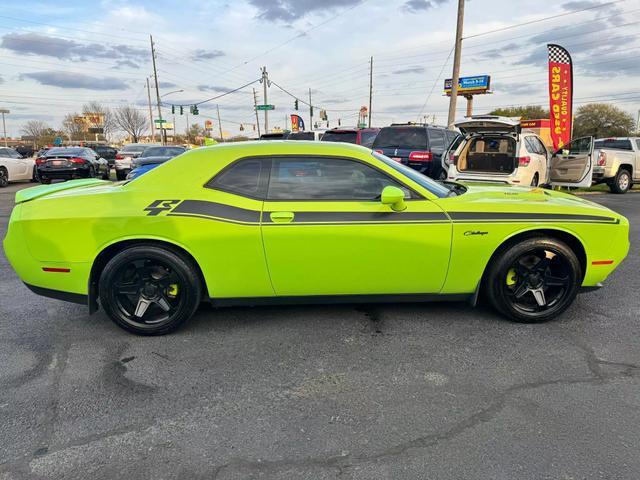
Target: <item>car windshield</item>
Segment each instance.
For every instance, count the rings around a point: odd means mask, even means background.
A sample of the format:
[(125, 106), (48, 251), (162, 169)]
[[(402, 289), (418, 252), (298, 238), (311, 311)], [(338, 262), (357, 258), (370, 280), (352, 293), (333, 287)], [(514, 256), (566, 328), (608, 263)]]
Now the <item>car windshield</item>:
[(382, 129), (378, 134), (373, 144), (373, 148), (388, 148), (390, 147), (423, 150), (428, 148), (428, 141), (426, 129), (422, 127), (388, 127)]
[(185, 149), (182, 147), (149, 147), (145, 149), (140, 158), (143, 158), (155, 156), (171, 156), (171, 157), (179, 155), (185, 152)]
[(627, 150), (632, 151), (632, 145), (630, 139), (619, 139), (611, 138), (613, 139), (595, 140), (594, 148), (616, 149), (623, 150)]
[(290, 133), (287, 137), (288, 140), (314, 140), (314, 133), (312, 132), (296, 132), (294, 133)]
[(383, 162), (387, 165), (409, 178), (432, 193), (440, 198), (448, 197), (451, 193), (451, 190), (430, 178), (407, 166), (395, 161), (384, 155), (374, 151), (372, 154), (375, 158)]
[(346, 131), (342, 132), (328, 131), (322, 136), (322, 141), (327, 142), (339, 142), (350, 143), (354, 144), (357, 143), (357, 133), (354, 131)]
[(50, 148), (45, 154), (46, 156), (63, 155), (81, 155), (85, 153), (85, 148)]
[(146, 148), (150, 148), (148, 146), (144, 145), (128, 145), (123, 147), (122, 152), (129, 153), (134, 153), (143, 152)]

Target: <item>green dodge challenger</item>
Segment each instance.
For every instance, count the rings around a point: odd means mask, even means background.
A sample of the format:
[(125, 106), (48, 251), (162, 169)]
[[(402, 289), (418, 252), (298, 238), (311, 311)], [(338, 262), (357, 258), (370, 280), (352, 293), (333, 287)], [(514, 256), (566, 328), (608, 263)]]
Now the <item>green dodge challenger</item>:
[(93, 313), (100, 305), (120, 327), (138, 334), (155, 335), (171, 332), (191, 317), (204, 299), (216, 306), (248, 304), (449, 300), (468, 300), (475, 303), (480, 294), (505, 316), (520, 322), (541, 322), (557, 316), (570, 305), (579, 291), (598, 287), (626, 256), (629, 247), (627, 219), (609, 209), (570, 195), (541, 189), (437, 183), (407, 167), (366, 148), (346, 144), (287, 141), (221, 145), (189, 151), (130, 182), (116, 184), (92, 179), (33, 187), (18, 192), (4, 244), (8, 260), (25, 284), (37, 294), (86, 304)]

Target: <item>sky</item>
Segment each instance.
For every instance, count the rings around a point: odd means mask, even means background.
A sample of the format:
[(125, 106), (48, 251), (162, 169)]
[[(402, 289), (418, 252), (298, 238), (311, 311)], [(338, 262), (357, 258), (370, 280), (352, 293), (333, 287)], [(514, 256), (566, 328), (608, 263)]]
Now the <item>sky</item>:
[[(259, 80), (261, 66), (266, 66), (269, 76), (268, 103), (276, 106), (269, 116), (270, 127), (286, 127), (287, 117), (294, 112), (294, 97), (315, 105), (314, 120), (318, 120), (318, 109), (326, 109), (330, 126), (355, 125), (360, 107), (368, 104), (370, 59), (373, 55), (373, 126), (425, 119), (446, 125), (448, 100), (443, 94), (443, 79), (451, 77), (457, 0), (327, 0), (143, 1), (131, 2), (121, 0), (49, 2), (41, 0), (0, 0), (0, 108), (10, 109), (6, 124), (9, 136), (19, 136), (22, 124), (31, 119), (41, 120), (58, 129), (65, 114), (81, 110), (83, 103), (94, 100), (113, 108), (130, 103), (148, 115), (146, 79), (152, 72), (149, 34), (153, 35), (157, 51), (158, 82), (164, 105), (198, 103)], [(546, 43), (557, 43), (568, 48), (574, 59), (575, 105), (603, 101), (613, 103), (636, 117), (640, 108), (640, 0), (467, 0), (466, 5), (461, 75), (491, 75), (493, 94), (475, 97), (473, 113), (486, 113), (497, 107), (530, 104), (547, 105)], [(212, 119), (218, 130), (216, 105), (220, 109), (223, 130), (228, 136), (240, 133), (241, 124), (248, 135), (256, 135), (252, 88), (256, 89), (258, 103), (263, 103), (263, 85), (258, 82), (199, 106), (200, 117), (189, 116), (189, 124)], [(187, 118), (177, 114), (177, 130), (184, 130)], [(299, 114), (308, 122), (309, 108), (301, 102)], [(465, 100), (458, 101), (458, 117), (464, 116)], [(169, 105), (163, 107), (163, 116), (172, 119)]]

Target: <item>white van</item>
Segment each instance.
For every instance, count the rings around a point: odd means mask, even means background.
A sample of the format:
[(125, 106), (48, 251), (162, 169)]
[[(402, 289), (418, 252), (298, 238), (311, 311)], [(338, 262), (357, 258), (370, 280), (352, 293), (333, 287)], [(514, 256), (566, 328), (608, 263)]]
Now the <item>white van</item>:
[(527, 130), (522, 130), (518, 119), (486, 115), (467, 117), (454, 123), (464, 137), (454, 152), (450, 151), (448, 179), (456, 181), (497, 182), (509, 184), (537, 186), (548, 182), (548, 169), (550, 154), (539, 136)]

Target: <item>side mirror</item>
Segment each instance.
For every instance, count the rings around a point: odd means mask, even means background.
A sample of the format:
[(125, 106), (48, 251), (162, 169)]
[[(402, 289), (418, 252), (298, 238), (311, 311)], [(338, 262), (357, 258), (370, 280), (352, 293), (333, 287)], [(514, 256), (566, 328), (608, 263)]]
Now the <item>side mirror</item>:
[(393, 186), (385, 186), (381, 194), (381, 203), (385, 205), (389, 205), (391, 209), (397, 212), (403, 211), (407, 208), (404, 199), (404, 192), (400, 188)]

